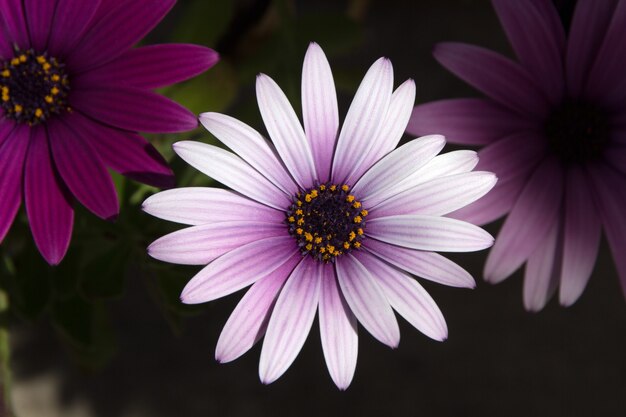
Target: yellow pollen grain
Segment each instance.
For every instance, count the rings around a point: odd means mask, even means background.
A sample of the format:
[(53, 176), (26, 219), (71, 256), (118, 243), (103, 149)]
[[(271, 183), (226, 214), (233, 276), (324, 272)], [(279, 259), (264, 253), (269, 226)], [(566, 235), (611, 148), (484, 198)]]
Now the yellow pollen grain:
[(368, 215), (368, 211), (366, 209), (362, 209), (364, 210), (361, 210), (360, 214), (364, 217)]
[(311, 242), (313, 241), (313, 236), (308, 232), (307, 231), (304, 235), (306, 241)]
[(361, 243), (359, 242), (355, 242), (353, 245), (354, 247), (358, 249), (359, 247), (360, 249)]
[(349, 186), (344, 184), (345, 185), (342, 185), (341, 189), (345, 192), (347, 192), (349, 190)]
[(313, 248), (312, 244), (308, 243), (310, 244), (308, 244), (305, 246), (306, 250), (311, 251)]
[(6, 69), (4, 70), (0, 73), (1, 76), (2, 74), (2, 77), (6, 78), (10, 77), (11, 73), (10, 70)]
[(303, 213), (304, 212), (300, 209), (297, 209), (295, 212), (296, 215), (301, 216)]
[(321, 247), (317, 250), (320, 251), (318, 252), (322, 254), (326, 252), (326, 248), (325, 247)]
[(294, 223), (295, 222), (295, 218), (292, 216), (291, 215), (288, 219), (288, 220), (290, 223)]
[(362, 228), (358, 228), (357, 230), (357, 234), (359, 235), (363, 235), (364, 233), (364, 232)]
[(10, 97), (7, 95), (3, 94), (2, 97), (2, 101), (5, 101), (3, 102), (9, 101)]
[(314, 241), (316, 244), (320, 244), (323, 240), (321, 237), (316, 237)]
[(34, 113), (37, 118), (41, 118), (43, 116), (43, 112), (42, 109), (38, 108), (37, 108)]
[(52, 95), (57, 95), (60, 91), (57, 87), (53, 87), (50, 91)]
[(21, 105), (17, 104), (14, 106), (14, 110), (17, 114), (18, 113), (22, 112), (23, 108)]
[(303, 234), (303, 230), (302, 228), (298, 228), (297, 227), (296, 232), (298, 235), (302, 235)]
[(305, 200), (308, 204), (309, 201), (310, 203), (312, 199), (311, 194), (306, 194), (305, 196)]
[(346, 198), (346, 201), (350, 203), (352, 203), (355, 199), (356, 198), (352, 195), (348, 195)]
[(38, 56), (36, 59), (39, 64), (43, 64), (47, 61), (45, 57), (43, 56)]
[(322, 185), (319, 186), (320, 191), (324, 191), (326, 188), (326, 186), (322, 184)]
[(53, 102), (53, 97), (48, 95), (49, 96), (45, 96), (44, 98), (47, 103), (50, 104)]
[(312, 197), (312, 198), (316, 198), (318, 195), (318, 191), (314, 189), (314, 191), (313, 189), (310, 193)]
[(346, 249), (346, 250), (350, 248), (350, 244), (348, 242), (344, 242), (343, 245), (344, 249)]
[(332, 184), (329, 188), (333, 193), (337, 188), (337, 186), (333, 184), (333, 186)]
[(334, 254), (335, 250), (335, 247), (332, 245), (327, 245), (326, 247), (328, 251), (330, 254)]
[(297, 206), (300, 207), (301, 207), (303, 203), (301, 202), (303, 201), (298, 200), (296, 203)]
[(54, 74), (51, 76), (51, 80), (54, 82), (58, 82), (60, 80), (60, 76), (58, 74)]
[(362, 217), (360, 216), (355, 216), (353, 220), (354, 220), (354, 223), (358, 223), (357, 224), (362, 222)]
[(20, 60), (17, 58), (13, 58), (12, 60), (11, 58), (11, 62), (10, 60), (11, 65), (16, 66), (20, 64)]
[(22, 64), (23, 63), (27, 61), (27, 56), (23, 54), (19, 56), (19, 60)]
[(51, 69), (51, 65), (47, 62), (43, 64), (42, 67), (43, 68), (45, 72), (47, 72)]
[(356, 238), (356, 236), (355, 232), (351, 231), (349, 235), (349, 240), (352, 241)]
[(297, 225), (300, 226), (302, 226), (305, 222), (303, 218), (299, 218), (297, 221)]
[(356, 200), (352, 206), (357, 209), (361, 207), (361, 203), (357, 201)]

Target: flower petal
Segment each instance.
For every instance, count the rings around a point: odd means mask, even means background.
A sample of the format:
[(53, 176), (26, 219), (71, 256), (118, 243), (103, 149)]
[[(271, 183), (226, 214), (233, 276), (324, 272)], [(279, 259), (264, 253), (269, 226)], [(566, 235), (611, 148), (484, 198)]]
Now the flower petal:
[(215, 355), (217, 362), (226, 363), (234, 360), (247, 352), (265, 333), (270, 316), (279, 292), (297, 264), (302, 260), (301, 254), (296, 254), (268, 276), (257, 281), (245, 294), (231, 314), (220, 335), (217, 343)]
[(305, 258), (298, 264), (285, 284), (278, 297), (269, 322), (261, 353), (259, 365), (259, 374), (261, 381), (265, 384), (270, 384), (280, 377), (294, 361), (301, 349), (310, 331), (317, 310), (320, 288), (324, 265), (311, 259)]
[(524, 305), (527, 311), (536, 312), (540, 311), (546, 304), (554, 293), (558, 280), (558, 274), (554, 269), (559, 267), (555, 260), (557, 253), (557, 246), (558, 240), (560, 219), (554, 218), (548, 232), (535, 248), (533, 252), (529, 257), (526, 266), (524, 280), (523, 293)]
[(74, 48), (79, 41), (83, 39), (85, 33), (92, 23), (97, 11), (101, 9), (107, 4), (111, 5), (115, 2), (106, 2), (101, 5), (101, 0), (59, 0), (54, 15), (53, 28), (50, 32), (47, 44), (49, 55), (64, 59)]
[(493, 245), (493, 237), (481, 228), (465, 222), (450, 218), (422, 215), (396, 215), (367, 220), (366, 235), (384, 242), (413, 249), (429, 251), (469, 252), (485, 249)]
[(28, 27), (26, 19), (23, 1), (9, 0), (0, 0), (1, 19), (0, 22), (4, 21), (4, 26), (8, 36), (11, 39), (12, 43), (17, 45), (22, 50), (28, 50), (31, 46)]
[(64, 257), (69, 246), (72, 232), (74, 216), (71, 198), (54, 167), (48, 141), (48, 137), (44, 128), (33, 128), (25, 168), (24, 187), (25, 205), (28, 216), (30, 228), (37, 247), (44, 258), (50, 265), (57, 265)]
[(353, 378), (357, 362), (358, 348), (358, 341), (357, 322), (356, 318), (348, 306), (340, 290), (335, 272), (331, 265), (324, 265), (321, 286), (319, 304), (319, 318), (321, 342), (327, 367), (332, 379), (340, 390), (347, 389)]
[(28, 146), (30, 135), (30, 128), (25, 125), (17, 125), (6, 137), (1, 143), (0, 152), (0, 188), (2, 191), (2, 198), (0, 198), (0, 242), (2, 242), (14, 220), (21, 203), (22, 193), (22, 178), (24, 162)]
[(500, 104), (517, 112), (540, 120), (548, 114), (549, 108), (547, 99), (528, 74), (519, 64), (492, 51), (476, 46), (458, 43), (439, 43), (435, 48), (433, 54), (440, 63), (450, 71)]
[(438, 341), (444, 341), (448, 335), (448, 329), (444, 318), (440, 310), (432, 298), (416, 280), (373, 255), (366, 252), (361, 252), (354, 256), (376, 277), (377, 283), (383, 291), (391, 306), (412, 325), (418, 330), (427, 336)]
[(94, 86), (122, 85), (139, 88), (152, 89), (170, 85), (189, 79), (204, 72), (218, 62), (219, 56), (214, 50), (202, 46), (190, 44), (158, 44), (129, 50), (113, 61), (93, 70), (79, 74), (72, 79), (72, 87), (79, 89)]
[(376, 278), (366, 269), (364, 265), (351, 254), (346, 254), (336, 261), (336, 271), (339, 284), (346, 301), (348, 305), (358, 320), (370, 334), (382, 343), (394, 348), (398, 346), (400, 339), (400, 334), (398, 324), (392, 309), (382, 290), (376, 282)]
[(393, 87), (393, 69), (390, 61), (385, 58), (380, 58), (369, 68), (358, 89), (350, 106), (338, 139), (332, 166), (332, 181), (339, 183), (345, 183), (353, 171), (357, 169), (363, 157), (368, 151), (382, 126), (385, 117), (390, 103)]
[(73, 48), (66, 60), (66, 64), (76, 72), (82, 72), (111, 61), (120, 55), (127, 49), (131, 47), (141, 39), (156, 26), (174, 5), (175, 0), (135, 0), (131, 1), (121, 2), (108, 13), (98, 20), (94, 20), (93, 25), (81, 38), (80, 42)]
[(98, 155), (89, 144), (85, 137), (90, 133), (79, 128), (80, 124), (74, 124), (75, 117), (71, 114), (62, 120), (48, 120), (48, 129), (50, 144), (56, 167), (64, 182), (77, 200), (93, 213), (104, 219), (113, 219), (119, 214), (119, 205), (115, 187), (106, 168)]
[(42, 2), (41, 0), (23, 0), (24, 14), (28, 22), (28, 26), (31, 42), (31, 46), (36, 50), (41, 51), (46, 49), (48, 37), (52, 26), (52, 22), (57, 4), (57, 0), (46, 1)]
[(200, 120), (203, 126), (219, 140), (227, 146), (265, 177), (287, 194), (293, 195), (297, 192), (298, 188), (286, 170), (281, 160), (277, 157), (275, 149), (254, 129), (232, 117), (216, 113), (204, 113), (200, 115)]
[(312, 152), (302, 127), (294, 110), (282, 90), (271, 78), (264, 74), (260, 74), (257, 78), (256, 85), (256, 92), (259, 109), (268, 133), (285, 165), (299, 186), (304, 189), (311, 187), (317, 178)]
[(387, 194), (387, 190), (406, 179), (435, 157), (445, 145), (445, 137), (438, 135), (432, 135), (413, 140), (390, 153), (368, 170), (357, 182), (352, 189), (351, 192), (359, 196), (360, 200), (366, 203), (371, 207), (381, 200), (379, 196)]
[(251, 242), (272, 237), (284, 236), (286, 234), (285, 225), (280, 223), (265, 223), (253, 221), (230, 221), (189, 227), (166, 235), (158, 239), (148, 247), (148, 252), (151, 257), (166, 262), (189, 265), (205, 265), (227, 252)]
[(476, 284), (472, 276), (466, 271), (455, 263), (437, 253), (410, 249), (384, 243), (370, 238), (364, 246), (369, 251), (380, 258), (401, 269), (428, 280), (452, 287), (469, 288), (474, 288)]
[(420, 105), (415, 107), (407, 127), (407, 132), (419, 136), (438, 133), (444, 136), (451, 143), (469, 145), (486, 145), (514, 131), (531, 128), (532, 124), (529, 120), (490, 100), (482, 98), (462, 98), (436, 101)]
[(280, 236), (254, 241), (231, 251), (213, 261), (192, 278), (185, 287), (181, 295), (181, 302), (188, 304), (195, 304), (207, 302), (228, 295), (245, 287), (269, 275), (281, 266), (297, 252), (297, 248), (291, 236)]
[(601, 224), (586, 174), (579, 168), (571, 167), (568, 172), (566, 180), (566, 188), (564, 204), (565, 212), (563, 252), (563, 257), (561, 269), (559, 300), (562, 306), (570, 306), (579, 298), (586, 286), (594, 267), (600, 243), (601, 231)]
[(106, 124), (127, 130), (154, 133), (167, 133), (188, 131), (197, 127), (196, 116), (188, 110), (177, 103), (160, 95), (143, 89), (127, 87), (117, 87), (113, 89), (95, 89), (73, 90), (69, 98), (72, 107), (89, 116)]
[(559, 211), (563, 192), (563, 177), (561, 165), (555, 158), (547, 158), (537, 169), (527, 183), (500, 231), (496, 243), (488, 256), (484, 272), (485, 278), (488, 282), (497, 283), (508, 277), (528, 259), (540, 243), (544, 241)]
[(463, 207), (479, 199), (492, 189), (496, 183), (497, 179), (493, 173), (476, 171), (476, 172), (465, 173), (437, 178), (401, 193), (370, 209), (370, 215), (369, 219), (393, 215), (408, 214), (419, 214), (441, 216)]
[(303, 66), (301, 87), (302, 91), (302, 107), (305, 132), (311, 149), (319, 181), (323, 183), (329, 181), (333, 154), (339, 128), (339, 121), (336, 90), (331, 69), (325, 54), (317, 43), (310, 43), (305, 56)]
[(285, 220), (284, 212), (272, 209), (228, 190), (202, 187), (190, 187), (167, 190), (153, 195), (143, 202), (142, 209), (147, 213), (162, 219), (189, 225), (196, 225), (235, 221), (248, 221), (253, 220), (258, 222), (279, 223)]
[(246, 196), (276, 209), (283, 210), (291, 204), (287, 196), (255, 170), (234, 154), (214, 146), (192, 141), (184, 141), (173, 144), (174, 151), (185, 161), (206, 175), (241, 193)]

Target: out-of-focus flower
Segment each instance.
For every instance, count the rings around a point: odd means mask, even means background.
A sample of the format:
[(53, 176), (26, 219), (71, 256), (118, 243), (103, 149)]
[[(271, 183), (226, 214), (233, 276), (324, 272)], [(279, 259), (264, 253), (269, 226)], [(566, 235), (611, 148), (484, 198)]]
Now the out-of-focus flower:
[(136, 132), (175, 132), (193, 129), (197, 124), (195, 116), (183, 107), (155, 93), (151, 90), (193, 77), (211, 67), (218, 59), (217, 54), (208, 48), (182, 44), (159, 45), (130, 49), (164, 17), (176, 0), (0, 0), (0, 173), (0, 242), (5, 237), (18, 211), (23, 196), (34, 240), (43, 257), (51, 264), (58, 264), (66, 253), (72, 233), (74, 198), (100, 218), (109, 219), (117, 216), (119, 208), (115, 189), (107, 167), (139, 181), (158, 186), (173, 186), (173, 175), (167, 164), (154, 148)]
[(484, 93), (488, 98), (444, 100), (415, 107), (408, 131), (415, 134), (442, 132), (454, 143), (486, 146), (480, 152), (479, 168), (495, 172), (500, 180), (489, 196), (450, 215), (457, 218), (484, 224), (508, 214), (485, 266), (485, 280), (494, 283), (504, 280), (525, 263), (524, 305), (530, 311), (541, 310), (559, 286), (559, 300), (562, 305), (569, 306), (582, 294), (593, 269), (603, 228), (612, 250), (623, 289), (626, 295), (626, 192), (626, 33), (626, 1), (579, 0), (574, 14), (568, 38), (550, 0), (515, 1), (494, 0), (493, 4), (519, 61), (515, 62), (488, 50), (470, 45), (447, 43), (436, 46), (434, 54), (439, 62), (456, 75)]
[(406, 126), (415, 100), (415, 83), (409, 79), (393, 92), (393, 69), (389, 60), (382, 58), (373, 64), (360, 85), (340, 132), (335, 86), (328, 62), (321, 48), (313, 42), (308, 49), (303, 65), (302, 94), (304, 129), (282, 90), (267, 75), (259, 75), (256, 84), (258, 105), (273, 145), (266, 141), (256, 130), (224, 114), (206, 113), (199, 118), (204, 126), (235, 153), (202, 143), (185, 141), (173, 145), (178, 155), (199, 170), (234, 190), (203, 188), (174, 189), (156, 194), (145, 201), (143, 210), (155, 216), (193, 226), (162, 237), (149, 247), (151, 257), (179, 264), (207, 265), (187, 284), (180, 299), (186, 303), (201, 303), (217, 299), (253, 284), (227, 321), (217, 344), (216, 359), (225, 363), (243, 355), (265, 334), (260, 361), (260, 379), (271, 384), (287, 370), (304, 344), (318, 310), (322, 345), (329, 373), (340, 390), (347, 388), (353, 378), (357, 355), (357, 320), (379, 341), (394, 348), (399, 344), (399, 328), (392, 308), (427, 336), (440, 341), (447, 337), (447, 326), (437, 305), (409, 273), (450, 286), (474, 287), (474, 280), (466, 271), (434, 251), (476, 251), (492, 246), (493, 238), (477, 226), (442, 216), (480, 198), (497, 182), (493, 173), (471, 172), (478, 161), (475, 152), (461, 151), (436, 156), (444, 145), (444, 137), (436, 135), (416, 139), (395, 150)]

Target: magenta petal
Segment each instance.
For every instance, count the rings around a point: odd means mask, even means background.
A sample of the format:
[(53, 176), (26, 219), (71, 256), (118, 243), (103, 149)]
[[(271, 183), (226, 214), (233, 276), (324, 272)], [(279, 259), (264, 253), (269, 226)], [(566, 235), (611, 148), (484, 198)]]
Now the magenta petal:
[(525, 69), (513, 61), (487, 49), (471, 45), (456, 43), (439, 43), (433, 53), (435, 57), (442, 65), (469, 84), (480, 90), (497, 102), (504, 106), (523, 114), (539, 119), (543, 118), (549, 111), (548, 101), (543, 92), (539, 89)]
[(93, 26), (85, 33), (80, 42), (71, 52), (65, 63), (76, 72), (82, 72), (88, 69), (101, 65), (114, 59), (141, 39), (167, 14), (174, 4), (176, 0), (137, 0), (130, 2), (121, 2), (107, 14), (99, 20), (95, 20)]
[(100, 157), (105, 165), (122, 174), (140, 182), (158, 187), (167, 188), (174, 186), (174, 176), (167, 163), (154, 147), (141, 136), (137, 134), (113, 128), (91, 120), (79, 113), (73, 113), (72, 127), (84, 133), (83, 137), (88, 140), (89, 144)]
[(0, 242), (3, 240), (11, 225), (17, 213), (21, 202), (22, 192), (22, 177), (24, 160), (28, 146), (30, 134), (30, 128), (25, 125), (20, 125), (15, 127), (4, 141), (0, 147), (0, 183), (0, 190), (2, 190), (2, 196), (0, 199)]
[[(48, 50), (52, 56), (60, 57), (64, 58), (67, 54), (71, 52), (76, 44), (82, 39), (84, 34), (95, 15), (97, 10), (102, 9), (100, 0), (58, 0), (56, 11), (54, 17), (53, 28), (50, 32), (48, 43)], [(108, 5), (112, 5), (116, 2), (109, 1), (104, 3)], [(40, 3), (38, 0), (33, 1)]]
[(69, 246), (72, 232), (74, 215), (71, 200), (53, 165), (48, 141), (48, 137), (44, 128), (34, 128), (31, 136), (27, 159), (26, 159), (24, 184), (25, 204), (31, 231), (39, 251), (49, 264), (56, 265), (62, 260)]
[(217, 53), (211, 49), (197, 45), (187, 44), (162, 44), (148, 46), (129, 50), (113, 61), (94, 70), (81, 73), (72, 79), (72, 86), (77, 89), (86, 88), (90, 86), (116, 85), (151, 89), (169, 85), (189, 79), (205, 71), (217, 63), (219, 58)]
[(302, 258), (299, 254), (296, 254), (270, 275), (256, 282), (245, 294), (231, 314), (220, 335), (217, 344), (215, 354), (216, 360), (221, 363), (233, 361), (248, 351), (265, 333), (270, 316), (279, 292), (287, 279), (291, 274), (294, 268)]
[(523, 264), (531, 255), (539, 244), (543, 242), (560, 208), (563, 191), (563, 177), (562, 168), (557, 160), (553, 158), (548, 158), (540, 165), (529, 180), (504, 224), (488, 257), (485, 267), (484, 275), (487, 281), (494, 283), (504, 280)]
[(180, 105), (169, 99), (155, 93), (136, 88), (124, 87), (119, 87), (114, 89), (103, 89), (73, 90), (70, 99), (72, 107), (85, 114), (106, 124), (127, 130), (154, 133), (167, 133), (188, 131), (197, 127), (197, 120), (195, 115)]
[(558, 260), (556, 263), (555, 258), (558, 254), (557, 250), (558, 240), (560, 229), (559, 224), (561, 219), (555, 218), (546, 235), (538, 245), (530, 256), (527, 262), (524, 279), (523, 294), (524, 305), (527, 311), (536, 312), (540, 311), (546, 304), (553, 295), (557, 285), (559, 276), (557, 271), (559, 266)]
[(48, 123), (48, 130), (52, 152), (57, 170), (72, 193), (83, 205), (99, 217), (106, 219), (114, 219), (120, 211), (115, 188), (106, 168), (98, 155), (89, 145), (84, 135), (89, 133), (82, 130), (76, 130), (70, 126), (74, 127), (72, 114), (61, 121), (52, 119)]
[(555, 7), (551, 4), (551, 0), (522, 1), (494, 0), (493, 5), (496, 11), (509, 40), (519, 60), (533, 77), (535, 81), (548, 95), (552, 103), (556, 103), (560, 100), (563, 93), (563, 58), (565, 47), (565, 34)]
[(52, 25), (52, 21), (54, 16), (58, 1), (56, 0), (47, 1), (35, 0), (24, 0), (25, 14), (28, 21), (28, 25), (32, 47), (36, 50), (45, 50)]
[(29, 37), (29, 31), (25, 16), (23, 1), (19, 0), (0, 0), (0, 16), (4, 22), (4, 26), (10, 39), (21, 49), (25, 50), (29, 49), (31, 45)]
[(463, 98), (436, 101), (420, 105), (415, 107), (407, 127), (407, 132), (416, 136), (420, 136), (437, 133), (443, 135), (451, 143), (474, 145), (486, 145), (514, 131), (532, 128), (533, 123), (506, 108), (499, 105), (488, 99), (476, 98)]

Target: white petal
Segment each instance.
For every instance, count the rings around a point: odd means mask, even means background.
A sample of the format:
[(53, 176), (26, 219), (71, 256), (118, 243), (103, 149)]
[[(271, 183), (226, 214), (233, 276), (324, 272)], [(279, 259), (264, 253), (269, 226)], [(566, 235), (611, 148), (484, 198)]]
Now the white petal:
[(229, 116), (218, 113), (204, 113), (199, 116), (200, 121), (207, 130), (266, 178), (287, 194), (292, 195), (297, 191), (297, 186), (284, 167), (273, 148), (258, 132), (244, 123)]
[(323, 51), (318, 44), (312, 42), (309, 46), (304, 60), (302, 76), (302, 106), (304, 126), (307, 138), (311, 147), (320, 183), (329, 181), (332, 159), (339, 129), (339, 122), (337, 98), (333, 77), (328, 61)]
[(346, 254), (337, 260), (336, 265), (337, 277), (343, 294), (350, 308), (359, 321), (371, 335), (381, 342), (393, 348), (398, 346), (400, 339), (399, 328), (395, 316), (387, 299), (371, 273), (351, 254)]
[(199, 187), (189, 187), (168, 190), (152, 195), (143, 202), (142, 209), (147, 213), (162, 219), (189, 225), (196, 225), (232, 221), (246, 221), (253, 220), (261, 222), (273, 222), (277, 223), (283, 221), (286, 213), (271, 208), (239, 195), (231, 191), (217, 188)]
[(293, 362), (300, 351), (309, 333), (314, 319), (318, 304), (320, 284), (324, 265), (306, 257), (295, 269), (287, 281), (278, 298), (269, 322), (261, 353), (259, 367), (259, 374), (261, 381), (265, 384), (272, 383), (282, 375)]
[(339, 136), (333, 162), (332, 173), (333, 182), (345, 183), (351, 173), (358, 165), (371, 146), (374, 140), (378, 135), (389, 106), (393, 88), (393, 69), (390, 61), (385, 58), (380, 58), (369, 69), (359, 87), (349, 109)]
[(474, 225), (461, 221), (447, 218), (422, 215), (399, 215), (372, 219), (367, 221), (366, 235), (388, 243), (409, 248), (430, 251), (468, 252), (481, 250), (492, 246), (494, 240), (492, 236), (482, 229)]
[(284, 93), (280, 88), (271, 78), (264, 74), (260, 74), (257, 78), (256, 86), (257, 100), (263, 121), (276, 148), (287, 168), (300, 187), (304, 189), (311, 187), (317, 178), (312, 152), (301, 125), (296, 114)]
[(283, 210), (291, 204), (289, 198), (273, 184), (235, 154), (214, 146), (194, 141), (184, 141), (173, 144), (174, 151), (185, 161), (206, 175), (241, 193), (246, 196), (276, 209)]

